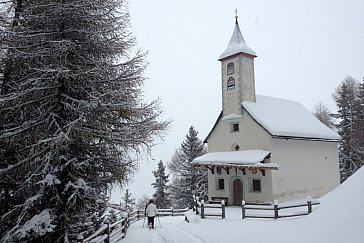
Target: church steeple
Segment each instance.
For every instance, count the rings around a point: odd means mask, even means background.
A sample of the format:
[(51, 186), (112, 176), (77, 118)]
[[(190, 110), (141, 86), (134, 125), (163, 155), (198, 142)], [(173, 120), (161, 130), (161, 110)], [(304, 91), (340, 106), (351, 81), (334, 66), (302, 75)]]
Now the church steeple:
[(255, 88), (254, 65), (254, 58), (257, 57), (256, 53), (247, 45), (244, 39), (239, 27), (237, 14), (236, 13), (235, 27), (227, 48), (219, 57), (219, 61), (221, 61), (222, 87), (222, 106), (224, 115), (237, 114), (242, 114), (241, 102), (248, 101), (255, 102)]
[(250, 55), (254, 57), (257, 57), (256, 53), (247, 45), (240, 30), (240, 28), (238, 22), (238, 16), (236, 15), (235, 27), (229, 43), (225, 51), (220, 55), (218, 60), (220, 61), (223, 59), (236, 54), (242, 53)]

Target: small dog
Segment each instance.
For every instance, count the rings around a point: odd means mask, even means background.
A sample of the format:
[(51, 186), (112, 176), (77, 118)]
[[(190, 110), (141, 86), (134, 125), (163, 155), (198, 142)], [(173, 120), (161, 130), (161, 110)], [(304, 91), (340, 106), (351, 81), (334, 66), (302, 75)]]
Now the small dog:
[(188, 224), (189, 222), (189, 221), (186, 215), (185, 217), (185, 222), (186, 220)]

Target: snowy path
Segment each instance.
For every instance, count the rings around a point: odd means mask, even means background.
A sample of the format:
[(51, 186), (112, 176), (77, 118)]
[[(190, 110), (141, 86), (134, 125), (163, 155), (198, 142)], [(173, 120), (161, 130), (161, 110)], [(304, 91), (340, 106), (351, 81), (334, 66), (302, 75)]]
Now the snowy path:
[(160, 220), (162, 226), (161, 228), (157, 219), (157, 228), (152, 230), (145, 227), (143, 229), (143, 220), (140, 220), (131, 225), (129, 228), (125, 238), (120, 241), (120, 243), (207, 243), (196, 235), (180, 227), (187, 222), (184, 221), (184, 217), (180, 216), (175, 217), (161, 217)]

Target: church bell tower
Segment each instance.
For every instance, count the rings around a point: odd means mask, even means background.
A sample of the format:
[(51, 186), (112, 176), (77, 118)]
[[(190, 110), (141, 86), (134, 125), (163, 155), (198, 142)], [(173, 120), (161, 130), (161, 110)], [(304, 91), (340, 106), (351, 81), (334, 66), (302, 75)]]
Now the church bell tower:
[(254, 58), (257, 57), (256, 53), (247, 45), (241, 33), (238, 22), (238, 17), (236, 14), (235, 27), (229, 43), (225, 51), (220, 55), (218, 60), (221, 61), (222, 89), (222, 101), (223, 115), (238, 114), (239, 116), (242, 112), (241, 103), (243, 101), (250, 101), (255, 102), (255, 89), (254, 66)]

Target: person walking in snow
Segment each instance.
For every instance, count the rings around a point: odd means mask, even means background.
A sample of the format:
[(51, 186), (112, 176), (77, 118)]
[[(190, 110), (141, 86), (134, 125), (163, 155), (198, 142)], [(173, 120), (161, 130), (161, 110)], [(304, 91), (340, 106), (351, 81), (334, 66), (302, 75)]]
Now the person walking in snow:
[(153, 199), (150, 199), (148, 204), (147, 205), (145, 210), (145, 214), (148, 218), (148, 224), (150, 229), (153, 229), (154, 227), (154, 219), (157, 213), (156, 205), (154, 203)]

